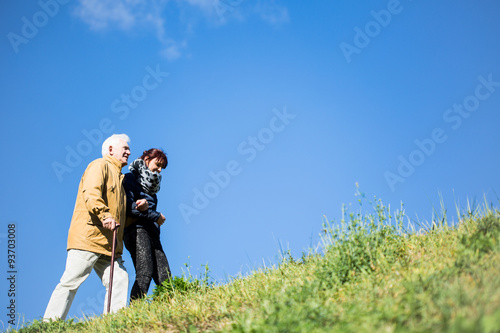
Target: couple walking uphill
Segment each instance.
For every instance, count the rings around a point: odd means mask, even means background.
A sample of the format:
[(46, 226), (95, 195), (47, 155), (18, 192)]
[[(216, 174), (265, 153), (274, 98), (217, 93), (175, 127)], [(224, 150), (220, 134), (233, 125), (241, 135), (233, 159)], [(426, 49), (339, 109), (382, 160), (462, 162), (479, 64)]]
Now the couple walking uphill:
[[(102, 146), (102, 157), (91, 162), (87, 167), (80, 181), (74, 210), (68, 234), (67, 257), (65, 270), (49, 301), (43, 319), (47, 321), (61, 319), (65, 320), (79, 286), (83, 283), (93, 270), (97, 273), (107, 291), (104, 302), (104, 311), (116, 312), (127, 305), (127, 299), (129, 279), (122, 257), (124, 243), (131, 255), (136, 272), (136, 279), (132, 288), (130, 300), (140, 298), (146, 294), (152, 278), (158, 285), (170, 277), (170, 268), (160, 242), (160, 227), (165, 221), (165, 216), (157, 211), (157, 193), (160, 188), (161, 177), (160, 173), (169, 163), (163, 150), (154, 148), (147, 150), (129, 166), (130, 173), (123, 175), (121, 169), (127, 165), (130, 154), (129, 137), (124, 134), (114, 134), (105, 140)], [(107, 293), (112, 286), (112, 293)]]

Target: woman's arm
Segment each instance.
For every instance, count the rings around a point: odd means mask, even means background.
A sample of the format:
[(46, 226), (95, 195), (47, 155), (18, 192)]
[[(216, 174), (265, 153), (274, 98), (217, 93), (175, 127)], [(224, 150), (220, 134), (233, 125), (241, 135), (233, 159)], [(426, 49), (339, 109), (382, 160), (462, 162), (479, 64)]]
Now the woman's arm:
[(141, 193), (141, 187), (137, 182), (132, 174), (126, 174), (123, 181), (123, 185), (126, 193), (127, 199), (127, 214), (147, 221), (152, 223), (157, 221), (161, 214), (156, 211), (156, 197), (147, 196)]

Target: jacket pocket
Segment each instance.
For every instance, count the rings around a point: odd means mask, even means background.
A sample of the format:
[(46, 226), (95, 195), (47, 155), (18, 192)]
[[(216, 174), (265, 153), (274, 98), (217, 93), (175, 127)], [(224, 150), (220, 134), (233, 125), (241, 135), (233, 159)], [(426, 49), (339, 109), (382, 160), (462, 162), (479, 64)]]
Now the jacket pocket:
[(102, 223), (96, 215), (92, 214), (88, 215), (87, 224), (92, 225), (98, 226), (102, 226)]

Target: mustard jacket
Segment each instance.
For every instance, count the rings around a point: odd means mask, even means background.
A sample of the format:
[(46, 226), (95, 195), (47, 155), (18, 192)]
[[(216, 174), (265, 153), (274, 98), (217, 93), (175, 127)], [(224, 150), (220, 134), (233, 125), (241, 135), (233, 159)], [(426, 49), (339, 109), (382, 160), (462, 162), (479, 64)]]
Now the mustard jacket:
[(123, 252), (123, 231), (125, 226), (126, 214), (126, 195), (122, 185), (123, 175), (121, 172), (122, 166), (120, 161), (106, 154), (103, 158), (96, 159), (89, 164), (81, 179), (79, 187), (72, 219), (68, 235), (67, 249), (78, 249), (111, 256), (113, 233), (112, 231), (103, 227), (102, 223), (106, 218), (111, 217), (120, 224), (117, 234), (117, 243), (115, 256), (120, 257)]

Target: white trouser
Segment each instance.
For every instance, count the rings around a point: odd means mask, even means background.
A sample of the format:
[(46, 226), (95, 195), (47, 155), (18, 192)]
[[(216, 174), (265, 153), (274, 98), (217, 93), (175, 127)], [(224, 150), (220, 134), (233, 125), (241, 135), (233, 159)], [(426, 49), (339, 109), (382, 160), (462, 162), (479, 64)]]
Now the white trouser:
[[(62, 276), (60, 282), (56, 287), (52, 294), (43, 317), (46, 322), (49, 319), (61, 319), (65, 320), (77, 291), (79, 286), (88, 278), (93, 268), (101, 280), (106, 289), (106, 294), (104, 302), (104, 314), (107, 311), (109, 278), (110, 276), (111, 258), (108, 256), (87, 251), (70, 249), (68, 252), (65, 271)], [(124, 266), (122, 258), (117, 258), (114, 263), (111, 306), (111, 312), (115, 312), (126, 306), (127, 302), (128, 285), (129, 281), (127, 272)]]

